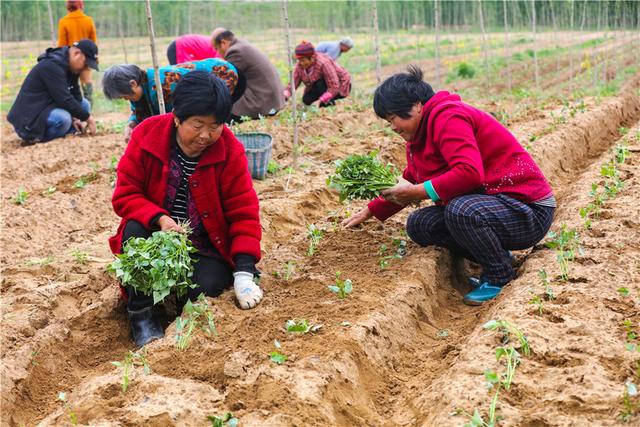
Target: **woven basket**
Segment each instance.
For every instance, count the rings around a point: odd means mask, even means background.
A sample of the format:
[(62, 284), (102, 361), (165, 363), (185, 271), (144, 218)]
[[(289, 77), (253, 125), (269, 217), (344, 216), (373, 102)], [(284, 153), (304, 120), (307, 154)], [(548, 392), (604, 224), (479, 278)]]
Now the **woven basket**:
[(250, 171), (252, 178), (260, 180), (266, 178), (268, 165), (271, 158), (272, 150), (272, 139), (271, 135), (264, 133), (240, 133), (235, 135), (238, 139), (244, 145)]

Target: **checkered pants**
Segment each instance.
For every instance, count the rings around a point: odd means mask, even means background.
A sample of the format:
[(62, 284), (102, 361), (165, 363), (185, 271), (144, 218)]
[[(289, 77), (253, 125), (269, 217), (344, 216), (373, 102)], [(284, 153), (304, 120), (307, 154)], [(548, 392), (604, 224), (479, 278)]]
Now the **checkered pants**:
[(515, 274), (511, 264), (510, 250), (524, 249), (533, 246), (545, 236), (551, 225), (555, 208), (525, 203), (501, 194), (495, 195), (472, 194), (455, 197), (445, 206), (432, 206), (416, 210), (409, 215), (406, 228), (408, 236), (415, 242), (422, 246), (434, 245), (450, 249), (454, 254), (462, 256), (480, 264), (483, 268), (482, 278), (494, 284), (503, 285), (510, 281)]

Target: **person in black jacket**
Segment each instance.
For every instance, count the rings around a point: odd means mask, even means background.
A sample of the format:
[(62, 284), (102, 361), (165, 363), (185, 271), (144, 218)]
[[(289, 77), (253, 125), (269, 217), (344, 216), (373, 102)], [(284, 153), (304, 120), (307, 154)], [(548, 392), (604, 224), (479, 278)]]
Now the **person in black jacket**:
[(96, 134), (96, 124), (90, 113), (90, 103), (81, 94), (78, 79), (80, 73), (89, 68), (98, 69), (97, 59), (98, 51), (97, 46), (91, 40), (83, 39), (68, 47), (50, 48), (43, 54), (38, 57), (38, 62), (31, 70), (25, 79), (7, 118), (14, 128), (19, 137), (28, 143), (45, 142), (85, 128), (92, 134)]

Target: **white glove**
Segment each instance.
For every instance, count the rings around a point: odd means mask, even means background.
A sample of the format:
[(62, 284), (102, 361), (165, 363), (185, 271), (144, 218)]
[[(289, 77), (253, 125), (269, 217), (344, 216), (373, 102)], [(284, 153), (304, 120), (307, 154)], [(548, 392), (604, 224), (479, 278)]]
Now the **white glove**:
[(243, 309), (251, 309), (259, 304), (263, 297), (263, 291), (253, 282), (253, 274), (248, 272), (241, 271), (233, 273), (234, 279), (234, 290), (240, 306)]

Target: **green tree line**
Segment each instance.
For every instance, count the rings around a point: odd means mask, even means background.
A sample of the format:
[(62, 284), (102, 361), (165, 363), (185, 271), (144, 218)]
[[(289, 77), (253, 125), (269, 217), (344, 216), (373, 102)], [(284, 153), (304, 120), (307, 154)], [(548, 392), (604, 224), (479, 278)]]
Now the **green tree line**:
[[(225, 26), (239, 33), (264, 31), (282, 28), (281, 1), (163, 1), (153, 0), (152, 7), (157, 36), (174, 36), (190, 33), (209, 33), (214, 27)], [(531, 27), (533, 7), (536, 14), (536, 25), (540, 30), (551, 29), (597, 30), (638, 28), (640, 17), (640, 0), (507, 0), (506, 5), (510, 29), (525, 30)], [(289, 17), (292, 27), (328, 31), (354, 32), (371, 31), (372, 5), (369, 0), (317, 1), (305, 1), (289, 0)], [(60, 0), (21, 1), (1, 0), (1, 41), (42, 40), (51, 39), (48, 3), (51, 7), (56, 35), (58, 20), (66, 14), (65, 2)], [(140, 0), (85, 0), (85, 12), (95, 20), (99, 37), (142, 36), (147, 34), (144, 2)], [(503, 0), (439, 0), (440, 24), (444, 31), (479, 31), (479, 8), (482, 7), (485, 27), (490, 31), (503, 30)], [(379, 27), (381, 31), (413, 30), (418, 31), (433, 31), (435, 0), (413, 1), (399, 0), (393, 1), (378, 0)]]

